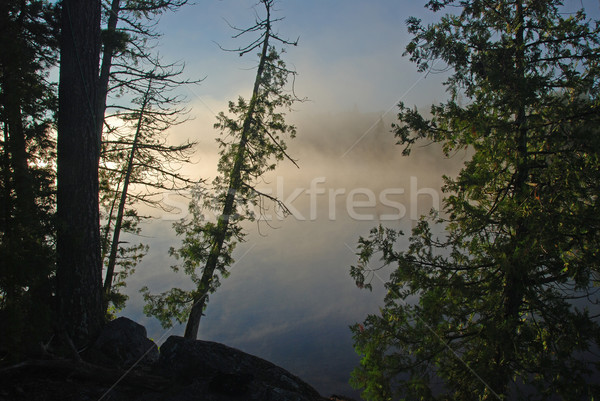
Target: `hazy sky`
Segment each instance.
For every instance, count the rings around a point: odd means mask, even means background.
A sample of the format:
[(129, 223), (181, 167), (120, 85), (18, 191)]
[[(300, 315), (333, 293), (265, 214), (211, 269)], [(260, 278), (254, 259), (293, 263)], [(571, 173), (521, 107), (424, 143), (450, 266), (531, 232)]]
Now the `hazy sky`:
[[(401, 98), (408, 103), (427, 104), (444, 96), (438, 84), (442, 79), (430, 76), (424, 80), (407, 58), (401, 56), (410, 38), (405, 22), (408, 17), (415, 16), (426, 22), (438, 20), (440, 15), (424, 9), (425, 0), (282, 0), (277, 2), (275, 16), (285, 18), (276, 25), (280, 37), (299, 40), (298, 47), (289, 48), (284, 60), (298, 71), (297, 89), (300, 96), (308, 96), (312, 102), (302, 106), (299, 111), (346, 111), (355, 107), (362, 111), (386, 111)], [(196, 5), (186, 7), (179, 12), (164, 15), (158, 28), (165, 33), (160, 51), (167, 59), (185, 61), (188, 73), (196, 78), (206, 77), (205, 82), (193, 91), (215, 111), (212, 102), (220, 103), (248, 92), (252, 84), (256, 57), (250, 55), (240, 58), (234, 53), (223, 53), (216, 44), (231, 49), (249, 42), (243, 38), (235, 40), (230, 38), (234, 33), (228, 24), (243, 28), (254, 22), (256, 0), (198, 0)], [(566, 0), (565, 11), (575, 11), (583, 5), (589, 13), (597, 15), (599, 2), (595, 0)]]
[[(289, 48), (284, 60), (298, 71), (296, 86), (299, 95), (309, 97), (312, 101), (302, 106), (300, 110), (345, 111), (356, 107), (362, 111), (377, 111), (386, 110), (421, 77), (402, 55), (408, 39), (405, 26), (405, 19), (412, 15), (425, 15), (418, 1), (372, 1), (346, 0), (342, 1), (282, 0), (277, 3), (275, 16), (286, 18), (277, 24), (277, 31), (281, 37), (293, 40), (299, 38), (299, 46)], [(216, 112), (212, 105), (248, 92), (252, 86), (256, 57), (250, 54), (242, 58), (233, 53), (224, 53), (217, 44), (231, 49), (248, 43), (249, 38), (231, 39), (234, 32), (227, 24), (245, 28), (254, 22), (255, 1), (229, 0), (204, 0), (177, 13), (164, 16), (159, 27), (165, 34), (160, 52), (170, 60), (179, 59), (186, 62), (188, 72), (196, 77), (206, 77), (205, 82), (193, 91)], [(416, 100), (427, 100), (422, 89), (411, 93)]]
[[(297, 105), (288, 118), (298, 125), (298, 137), (290, 143), (289, 153), (299, 161), (300, 170), (286, 162), (265, 180), (264, 188), (288, 201), (295, 214), (280, 222), (276, 217), (268, 224), (249, 224), (247, 242), (238, 246), (231, 275), (210, 299), (198, 338), (219, 341), (273, 361), (308, 381), (326, 396), (334, 392), (356, 395), (347, 384), (350, 370), (358, 363), (348, 326), (376, 312), (384, 293), (379, 281), (373, 294), (356, 288), (348, 272), (355, 259), (356, 240), (380, 222), (409, 232), (414, 218), (437, 204), (443, 174), (455, 174), (467, 156), (462, 153), (447, 161), (435, 147), (417, 149), (410, 158), (402, 157), (390, 131), (399, 99), (410, 105), (425, 106), (444, 99), (443, 75), (422, 75), (402, 54), (409, 39), (404, 22), (410, 15), (433, 21), (439, 18), (423, 8), (424, 1), (362, 0), (280, 0), (275, 16), (286, 18), (276, 26), (281, 37), (300, 40), (298, 47), (288, 48), (283, 60), (297, 70), (296, 93), (311, 100)], [(256, 57), (223, 52), (215, 43), (232, 48), (246, 44), (248, 39), (232, 40), (230, 24), (244, 28), (253, 23), (255, 0), (200, 0), (194, 5), (163, 17), (157, 28), (164, 33), (159, 50), (165, 61), (185, 61), (187, 77), (205, 79), (202, 84), (186, 91), (193, 120), (173, 130), (173, 140), (195, 139), (199, 144), (194, 164), (184, 170), (194, 178), (210, 178), (216, 168), (215, 113), (226, 110), (227, 101), (249, 96), (255, 73)], [(145, 284), (157, 293), (175, 286), (189, 286), (184, 276), (174, 274), (168, 267), (176, 262), (166, 254), (170, 246), (178, 246), (170, 224), (186, 210), (176, 210), (171, 214), (155, 212), (159, 219), (143, 227), (152, 250), (129, 282), (131, 301), (122, 314), (146, 324), (150, 336), (159, 342), (162, 336), (183, 333), (182, 326), (166, 332), (154, 320), (141, 316), (142, 302), (137, 291)], [(598, 1), (583, 1), (597, 12)], [(175, 196), (169, 196), (170, 203), (186, 201)], [(571, 1), (573, 10), (582, 2)]]

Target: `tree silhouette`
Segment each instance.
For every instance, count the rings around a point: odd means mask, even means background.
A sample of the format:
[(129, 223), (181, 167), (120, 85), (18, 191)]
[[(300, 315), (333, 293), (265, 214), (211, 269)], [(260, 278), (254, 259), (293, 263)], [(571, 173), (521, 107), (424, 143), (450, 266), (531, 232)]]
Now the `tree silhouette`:
[(37, 341), (49, 335), (55, 316), (51, 307), (53, 290), (52, 277), (55, 270), (55, 256), (54, 249), (55, 235), (53, 221), (55, 202), (55, 139), (52, 132), (57, 104), (56, 88), (48, 79), (49, 70), (58, 63), (57, 16), (60, 8), (44, 1), (25, 2), (8, 0), (0, 3), (0, 40), (3, 44), (0, 54), (0, 130), (2, 134), (0, 160), (0, 315), (3, 337), (12, 353), (11, 357), (16, 357)]
[[(171, 93), (183, 85), (194, 82), (179, 79), (184, 67), (174, 65), (164, 66), (157, 61), (147, 75), (146, 80), (138, 80), (130, 84), (129, 91), (138, 94), (127, 109), (120, 106), (115, 114), (108, 115), (102, 153), (100, 171), (102, 181), (101, 202), (105, 209), (105, 223), (103, 227), (103, 259), (106, 270), (104, 280), (105, 312), (111, 302), (115, 309), (122, 308), (127, 297), (119, 291), (125, 286), (125, 278), (132, 273), (139, 260), (143, 257), (148, 247), (142, 244), (126, 246), (120, 241), (121, 231), (138, 234), (140, 217), (133, 206), (143, 204), (156, 208), (161, 208), (160, 200), (155, 197), (162, 191), (180, 191), (194, 184), (178, 172), (180, 164), (188, 162), (195, 143), (189, 142), (178, 145), (170, 145), (167, 140), (168, 130), (185, 121), (186, 110), (181, 106), (182, 98)], [(137, 189), (131, 190), (134, 185)]]
[[(182, 259), (185, 272), (190, 276), (196, 287), (193, 291), (186, 291), (176, 288), (160, 295), (152, 295), (145, 288), (146, 314), (157, 316), (165, 326), (170, 325), (172, 317), (181, 322), (187, 318), (185, 338), (196, 339), (200, 321), (210, 293), (214, 292), (220, 283), (219, 273), (223, 278), (228, 275), (227, 267), (234, 261), (231, 255), (236, 242), (243, 239), (242, 220), (254, 217), (247, 207), (255, 204), (265, 197), (278, 202), (275, 198), (260, 193), (254, 187), (255, 182), (266, 172), (274, 169), (278, 161), (285, 159), (293, 161), (287, 153), (283, 135), (295, 136), (295, 127), (287, 124), (279, 108), (289, 108), (296, 99), (293, 93), (284, 91), (288, 78), (295, 73), (288, 69), (271, 43), (296, 44), (282, 39), (274, 33), (272, 24), (279, 20), (271, 16), (273, 0), (261, 0), (266, 15), (250, 28), (238, 30), (237, 38), (247, 33), (260, 32), (260, 36), (247, 46), (234, 50), (242, 55), (259, 49), (259, 60), (252, 92), (249, 102), (240, 97), (237, 102), (229, 102), (229, 115), (221, 112), (214, 127), (221, 131), (222, 135), (218, 142), (221, 149), (218, 170), (220, 174), (214, 181), (216, 195), (206, 200), (204, 207), (217, 212), (217, 222), (205, 221), (202, 212), (202, 205), (198, 204), (201, 193), (197, 194), (190, 206), (192, 218), (189, 222), (184, 221), (175, 225), (177, 233), (185, 236), (182, 247), (176, 250), (172, 249), (170, 254)], [(198, 267), (202, 268), (200, 274), (195, 271)]]

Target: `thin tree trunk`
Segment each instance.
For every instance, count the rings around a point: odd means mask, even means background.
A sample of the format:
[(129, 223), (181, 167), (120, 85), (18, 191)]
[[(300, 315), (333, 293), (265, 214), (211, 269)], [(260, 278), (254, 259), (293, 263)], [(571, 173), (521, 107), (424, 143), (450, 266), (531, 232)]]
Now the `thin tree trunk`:
[(202, 314), (206, 304), (206, 298), (212, 285), (213, 276), (222, 250), (229, 226), (229, 220), (234, 211), (236, 193), (242, 186), (241, 173), (245, 156), (248, 137), (251, 132), (255, 109), (257, 103), (269, 46), (270, 32), (270, 11), (267, 6), (267, 24), (259, 63), (254, 84), (252, 95), (244, 121), (237, 152), (231, 172), (228, 190), (221, 215), (218, 220), (216, 233), (201, 279), (198, 297), (193, 300), (193, 304), (187, 322), (184, 335), (186, 339), (196, 340)]
[(117, 203), (120, 198), (120, 182), (119, 182), (115, 191), (114, 197), (111, 203), (110, 209), (108, 213), (108, 220), (104, 228), (102, 237), (101, 241), (103, 247), (102, 250), (102, 257), (101, 255), (102, 262), (103, 267), (104, 265), (104, 261), (110, 249), (107, 250), (108, 243), (110, 234), (110, 230), (112, 225), (114, 211), (117, 206)]
[(97, 87), (96, 108), (96, 116), (98, 116), (95, 129), (100, 145), (102, 141), (102, 135), (104, 123), (104, 117), (106, 109), (110, 72), (114, 51), (114, 35), (119, 20), (120, 4), (120, 0), (112, 0), (111, 7), (106, 29), (107, 33), (107, 39), (104, 44), (99, 78)]
[(96, 95), (100, 49), (100, 0), (63, 0), (62, 6), (60, 47), (61, 51), (59, 90), (57, 182), (57, 291), (60, 331), (66, 332), (77, 346), (88, 343), (101, 327), (103, 322), (102, 305), (102, 282), (98, 195), (98, 177), (99, 143), (96, 133), (96, 123), (101, 116), (96, 116)]
[[(112, 61), (114, 50), (114, 42), (110, 39), (116, 30), (119, 18), (120, 6), (120, 0), (113, 0), (112, 2), (106, 29), (108, 38), (103, 45), (102, 57), (100, 71), (97, 88), (96, 109), (96, 116), (99, 116), (96, 122), (96, 133), (101, 149), (104, 123), (104, 119), (106, 108), (110, 75), (110, 70), (112, 66)], [(107, 244), (114, 209), (117, 199), (116, 195), (108, 216), (108, 220), (102, 240), (102, 244)], [(105, 249), (102, 254), (102, 265), (106, 255)]]
[(108, 309), (108, 297), (111, 291), (118, 250), (120, 233), (126, 204), (129, 184), (132, 172), (138, 143), (142, 127), (142, 122), (144, 117), (150, 94), (152, 83), (152, 78), (150, 78), (148, 84), (142, 103), (131, 150), (128, 158), (126, 174), (123, 179), (123, 188), (121, 192), (113, 234), (104, 284), (104, 302), (103, 309), (106, 313)]

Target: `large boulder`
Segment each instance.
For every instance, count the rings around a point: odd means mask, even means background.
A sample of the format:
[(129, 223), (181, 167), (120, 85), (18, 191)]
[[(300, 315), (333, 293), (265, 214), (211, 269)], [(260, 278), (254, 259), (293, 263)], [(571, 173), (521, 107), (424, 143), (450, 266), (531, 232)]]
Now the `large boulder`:
[(106, 366), (123, 368), (127, 369), (134, 365), (139, 366), (146, 367), (154, 365), (159, 360), (159, 353), (158, 348), (154, 342), (147, 338), (147, 333), (145, 327), (125, 317), (120, 317), (107, 323), (89, 351), (87, 351), (88, 359), (96, 363)]
[(41, 401), (88, 400), (108, 399), (116, 401), (298, 401), (351, 400), (337, 396), (325, 399), (312, 387), (286, 370), (267, 361), (222, 344), (212, 342), (187, 340), (181, 337), (172, 336), (162, 345), (159, 356), (158, 349), (152, 341), (146, 338), (146, 331), (144, 327), (126, 318), (119, 318), (107, 324), (93, 345), (85, 352), (84, 361), (72, 361), (64, 359), (30, 361), (0, 369), (0, 401), (28, 401), (33, 399)]
[(286, 370), (260, 358), (216, 342), (187, 340), (181, 337), (171, 336), (161, 347), (158, 367), (162, 374), (170, 377), (180, 384), (179, 391), (164, 399), (173, 401), (194, 399), (189, 396), (195, 394), (203, 394), (203, 400), (226, 401), (232, 400), (259, 401), (322, 401), (323, 399), (315, 389)]

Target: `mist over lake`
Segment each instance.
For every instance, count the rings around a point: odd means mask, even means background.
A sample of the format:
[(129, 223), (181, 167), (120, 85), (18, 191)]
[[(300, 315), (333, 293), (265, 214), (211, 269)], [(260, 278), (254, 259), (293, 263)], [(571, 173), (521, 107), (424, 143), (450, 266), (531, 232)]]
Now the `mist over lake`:
[[(350, 373), (360, 360), (353, 349), (349, 326), (363, 320), (370, 313), (377, 312), (385, 293), (383, 282), (375, 277), (373, 292), (358, 289), (349, 274), (349, 267), (356, 262), (355, 250), (358, 238), (380, 223), (409, 232), (416, 218), (441, 204), (442, 175), (457, 172), (467, 156), (459, 153), (450, 159), (443, 159), (440, 149), (432, 146), (415, 149), (411, 156), (404, 157), (391, 132), (392, 116), (381, 113), (363, 113), (355, 111), (304, 116), (296, 121), (299, 137), (289, 142), (289, 153), (298, 161), (299, 169), (289, 163), (283, 163), (257, 188), (282, 198), (292, 213), (286, 218), (270, 204), (259, 221), (245, 223), (249, 234), (236, 250), (230, 277), (223, 280), (220, 288), (212, 295), (200, 326), (199, 339), (218, 341), (274, 362), (306, 380), (324, 395), (339, 393), (359, 397), (348, 383)], [(144, 225), (142, 240), (151, 245), (150, 251), (128, 283), (127, 292), (130, 297), (128, 305), (120, 314), (141, 322), (148, 328), (149, 336), (160, 344), (170, 335), (183, 333), (182, 325), (166, 331), (156, 321), (142, 315), (143, 301), (138, 291), (145, 284), (155, 293), (177, 286), (189, 290), (191, 283), (185, 275), (175, 273), (168, 267), (178, 262), (168, 256), (168, 248), (180, 244), (171, 227), (173, 222), (186, 215), (186, 199), (173, 194), (168, 196), (169, 204), (181, 206), (169, 212), (158, 212), (157, 218)], [(204, 162), (211, 153), (211, 139), (204, 139), (199, 150)], [(386, 271), (382, 269), (380, 278), (387, 279)]]

